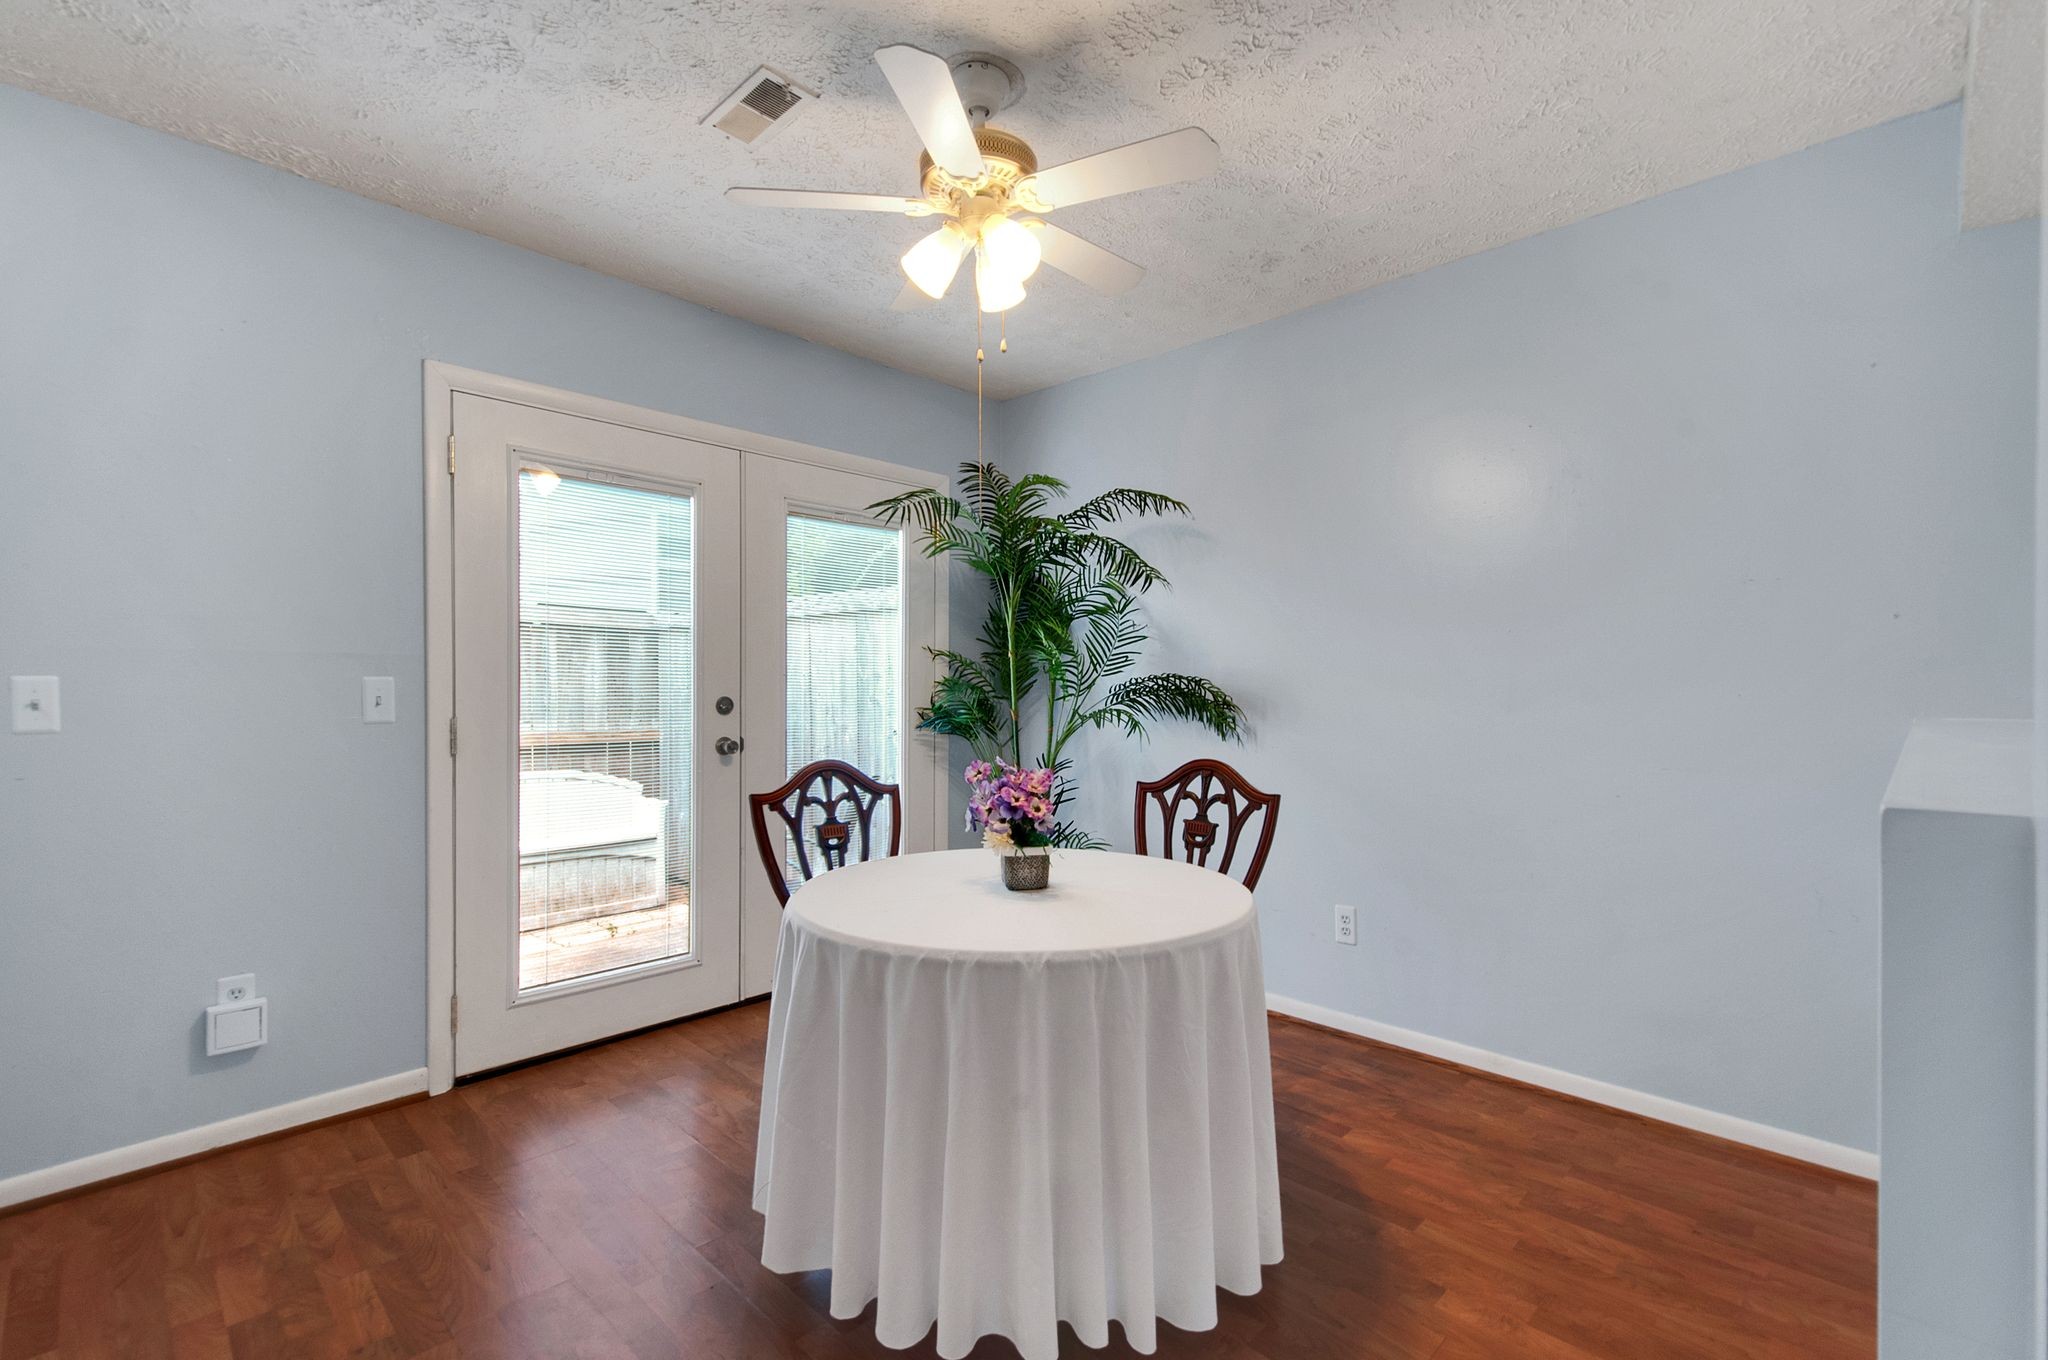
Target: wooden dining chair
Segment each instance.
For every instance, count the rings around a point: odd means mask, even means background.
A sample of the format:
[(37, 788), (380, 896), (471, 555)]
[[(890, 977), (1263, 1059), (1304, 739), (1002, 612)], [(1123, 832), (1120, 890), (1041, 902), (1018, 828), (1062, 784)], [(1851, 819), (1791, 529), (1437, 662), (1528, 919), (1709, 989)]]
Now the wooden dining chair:
[[(1149, 855), (1148, 823), (1157, 818), (1162, 832), (1159, 852), (1163, 858), (1174, 859), (1177, 826), (1180, 857), (1193, 864), (1214, 868), (1228, 876), (1250, 824), (1257, 823), (1255, 843), (1241, 880), (1246, 889), (1254, 889), (1274, 839), (1280, 796), (1257, 791), (1232, 766), (1214, 759), (1194, 759), (1159, 780), (1137, 783), (1134, 816), (1134, 842), (1137, 855)], [(1211, 858), (1221, 834), (1220, 858), (1211, 866)]]
[[(899, 853), (902, 822), (899, 786), (880, 783), (848, 763), (826, 758), (803, 767), (777, 790), (749, 796), (757, 848), (779, 902), (786, 907), (791, 890), (786, 875), (786, 844), (794, 845), (794, 866), (805, 883), (820, 873), (844, 866), (851, 859), (865, 861), (877, 857), (876, 809), (887, 803), (887, 857)], [(813, 847), (819, 860), (813, 864)]]

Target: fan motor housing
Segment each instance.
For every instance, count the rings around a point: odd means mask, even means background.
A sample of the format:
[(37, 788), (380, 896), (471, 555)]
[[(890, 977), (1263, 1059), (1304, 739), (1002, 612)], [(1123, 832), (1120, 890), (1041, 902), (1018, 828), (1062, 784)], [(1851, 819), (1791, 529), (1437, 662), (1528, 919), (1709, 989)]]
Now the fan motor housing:
[(934, 163), (928, 152), (920, 156), (919, 168), (922, 194), (936, 204), (946, 206), (962, 197), (993, 196), (1007, 198), (1018, 182), (1037, 172), (1038, 163), (1032, 148), (1021, 137), (985, 124), (974, 129), (976, 141), (986, 166), (985, 174), (977, 178), (959, 178)]
[(966, 52), (951, 58), (950, 67), (956, 91), (972, 126), (979, 128), (995, 115), (1016, 102), (1024, 92), (1023, 74), (1015, 63), (999, 55), (985, 52)]

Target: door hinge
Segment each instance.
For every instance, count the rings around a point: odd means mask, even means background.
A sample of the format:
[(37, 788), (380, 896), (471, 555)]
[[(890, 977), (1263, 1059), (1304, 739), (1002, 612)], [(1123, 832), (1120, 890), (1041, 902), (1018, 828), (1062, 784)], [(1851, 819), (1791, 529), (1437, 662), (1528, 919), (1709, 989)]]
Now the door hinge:
[(448, 725), (448, 752), (451, 757), (455, 756), (457, 752), (457, 726), (456, 719), (451, 716)]
[(455, 451), (456, 445), (455, 436), (451, 430), (447, 442), (447, 462), (448, 472), (451, 477), (455, 474)]
[(451, 994), (450, 1007), (450, 1034), (456, 1033), (459, 1027), (459, 997)]

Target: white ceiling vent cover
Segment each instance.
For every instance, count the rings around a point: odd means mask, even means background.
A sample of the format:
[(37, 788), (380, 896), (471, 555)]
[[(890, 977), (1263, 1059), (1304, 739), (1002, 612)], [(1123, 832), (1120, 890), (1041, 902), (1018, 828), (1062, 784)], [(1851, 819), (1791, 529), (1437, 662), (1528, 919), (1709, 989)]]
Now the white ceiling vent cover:
[(703, 120), (704, 124), (714, 127), (749, 145), (758, 144), (791, 120), (800, 107), (818, 97), (816, 92), (800, 85), (773, 68), (763, 66), (743, 81), (735, 91)]

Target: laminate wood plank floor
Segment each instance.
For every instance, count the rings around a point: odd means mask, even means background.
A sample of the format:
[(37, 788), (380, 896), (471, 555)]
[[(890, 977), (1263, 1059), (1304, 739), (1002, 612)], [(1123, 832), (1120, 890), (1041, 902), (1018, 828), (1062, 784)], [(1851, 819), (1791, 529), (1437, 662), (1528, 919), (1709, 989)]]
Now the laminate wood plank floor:
[[(277, 1360), (284, 1357), (550, 1360), (930, 1357), (933, 1344), (893, 1353), (874, 1341), (872, 1315), (840, 1322), (827, 1314), (829, 1275), (775, 1276), (759, 1266), (760, 1223), (749, 1204), (767, 1006), (756, 1003), (473, 1083), (444, 1096), (349, 1119), (0, 1218), (0, 1360), (102, 1356), (128, 1360)], [(1159, 1355), (1265, 1360), (1347, 1356), (1370, 1360), (1865, 1360), (1874, 1355), (1875, 1191), (1869, 1184), (1277, 1017), (1272, 1033), (1287, 1258), (1254, 1297), (1221, 1296), (1218, 1329), (1198, 1335), (1160, 1326)], [(1063, 1355), (1128, 1355), (1120, 1341), (1093, 1353), (1063, 1330)], [(985, 1337), (976, 1357), (1014, 1356), (1007, 1342)]]

